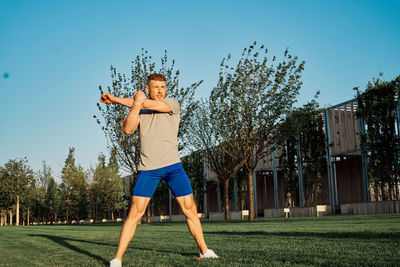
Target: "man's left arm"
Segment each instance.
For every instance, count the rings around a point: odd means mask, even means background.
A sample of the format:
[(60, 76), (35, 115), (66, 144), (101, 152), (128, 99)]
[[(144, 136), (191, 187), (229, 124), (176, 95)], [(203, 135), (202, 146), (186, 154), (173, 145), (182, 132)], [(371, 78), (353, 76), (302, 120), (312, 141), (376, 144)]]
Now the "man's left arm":
[(147, 109), (164, 113), (168, 113), (172, 111), (171, 107), (167, 103), (162, 100), (158, 100), (146, 99), (142, 105), (142, 106), (143, 109)]

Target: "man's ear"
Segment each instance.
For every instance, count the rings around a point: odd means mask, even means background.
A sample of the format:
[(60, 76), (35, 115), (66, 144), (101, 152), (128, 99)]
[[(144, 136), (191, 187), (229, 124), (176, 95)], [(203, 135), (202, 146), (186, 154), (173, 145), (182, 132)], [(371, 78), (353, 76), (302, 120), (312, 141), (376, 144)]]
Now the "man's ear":
[(149, 95), (149, 86), (146, 86), (145, 90), (148, 95)]

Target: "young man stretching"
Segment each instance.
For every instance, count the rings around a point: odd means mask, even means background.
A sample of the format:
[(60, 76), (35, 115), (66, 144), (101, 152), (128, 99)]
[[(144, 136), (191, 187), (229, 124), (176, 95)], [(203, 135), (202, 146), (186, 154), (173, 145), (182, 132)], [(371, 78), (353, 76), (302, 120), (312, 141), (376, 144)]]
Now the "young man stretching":
[(121, 98), (115, 97), (108, 93), (102, 94), (100, 101), (107, 104), (119, 104), (130, 107), (130, 111), (124, 122), (124, 133), (131, 134), (140, 126), (140, 163), (138, 169), (140, 173), (134, 188), (130, 210), (122, 229), (118, 248), (114, 259), (110, 262), (110, 266), (121, 266), (122, 258), (135, 232), (137, 224), (141, 219), (150, 200), (157, 186), (162, 179), (166, 181), (186, 217), (189, 230), (196, 242), (200, 251), (200, 258), (219, 258), (212, 250), (208, 249), (204, 239), (201, 225), (197, 213), (197, 208), (193, 198), (192, 189), (188, 178), (180, 162), (177, 139), (180, 117), (180, 107), (178, 101), (170, 98), (165, 98), (167, 90), (166, 85), (166, 78), (160, 74), (153, 74), (148, 77), (148, 84), (145, 91), (151, 96), (148, 100), (142, 91), (136, 91), (133, 98)]

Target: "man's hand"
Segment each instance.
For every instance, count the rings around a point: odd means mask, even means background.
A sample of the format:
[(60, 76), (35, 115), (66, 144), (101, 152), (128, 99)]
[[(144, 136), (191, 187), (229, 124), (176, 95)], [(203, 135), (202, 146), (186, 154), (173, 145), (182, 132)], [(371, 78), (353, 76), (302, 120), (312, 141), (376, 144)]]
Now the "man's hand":
[(134, 105), (139, 105), (137, 106), (141, 107), (146, 99), (147, 99), (146, 96), (143, 91), (138, 91), (134, 93)]
[(109, 93), (107, 92), (108, 93), (103, 93), (101, 96), (100, 102), (108, 104), (111, 104), (116, 103), (116, 98)]

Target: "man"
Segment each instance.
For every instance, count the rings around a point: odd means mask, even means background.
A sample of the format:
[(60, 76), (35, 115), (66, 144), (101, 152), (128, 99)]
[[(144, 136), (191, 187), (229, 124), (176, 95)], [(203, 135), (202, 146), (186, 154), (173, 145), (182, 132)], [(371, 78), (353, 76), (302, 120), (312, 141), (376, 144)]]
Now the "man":
[(133, 237), (138, 223), (141, 219), (150, 200), (159, 182), (164, 178), (186, 217), (189, 230), (196, 242), (200, 251), (200, 258), (219, 258), (216, 254), (206, 246), (200, 221), (197, 215), (197, 208), (193, 198), (190, 182), (180, 162), (177, 139), (180, 116), (180, 107), (178, 101), (166, 97), (166, 78), (160, 74), (153, 74), (148, 77), (148, 84), (145, 90), (150, 97), (148, 100), (142, 91), (136, 91), (133, 98), (121, 98), (115, 97), (108, 93), (102, 94), (100, 101), (107, 104), (115, 103), (130, 107), (130, 111), (124, 122), (124, 133), (131, 134), (140, 126), (140, 163), (138, 169), (140, 173), (135, 186), (132, 197), (131, 208), (121, 231), (119, 245), (114, 259), (110, 262), (110, 266), (121, 266), (122, 258), (130, 241)]

